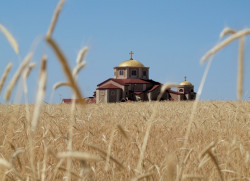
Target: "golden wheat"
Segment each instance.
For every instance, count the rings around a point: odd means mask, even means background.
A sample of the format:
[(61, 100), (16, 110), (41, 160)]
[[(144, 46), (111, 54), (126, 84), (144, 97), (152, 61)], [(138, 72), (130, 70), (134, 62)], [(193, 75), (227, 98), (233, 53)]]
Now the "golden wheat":
[(5, 36), (16, 53), (17, 54), (19, 54), (19, 49), (18, 44), (14, 37), (12, 35), (4, 26), (0, 24), (0, 31), (2, 31), (2, 32)]
[(0, 81), (0, 94), (1, 92), (3, 87), (9, 73), (12, 67), (12, 63), (9, 63), (5, 69), (5, 70), (2, 77)]
[(53, 32), (57, 21), (62, 8), (65, 2), (65, 0), (60, 0), (57, 7), (55, 11), (52, 19), (51, 22), (50, 26), (47, 33), (47, 38), (51, 38)]
[(36, 97), (36, 102), (33, 115), (32, 122), (32, 130), (34, 131), (36, 130), (36, 126), (39, 118), (40, 110), (41, 105), (43, 101), (46, 89), (47, 75), (47, 70), (46, 66), (47, 62), (47, 56), (44, 55), (42, 58), (41, 62), (41, 66), (39, 80), (38, 89)]
[(242, 37), (240, 39), (239, 51), (238, 66), (238, 71), (237, 88), (237, 96), (238, 100), (242, 100), (243, 88), (243, 82), (244, 66), (244, 45), (245, 39), (246, 38)]
[(6, 101), (8, 101), (11, 95), (13, 89), (20, 77), (23, 72), (28, 64), (32, 58), (33, 54), (31, 53), (29, 53), (25, 58), (23, 62), (19, 67), (19, 68), (15, 74), (14, 75), (12, 79), (7, 88), (5, 95), (5, 97), (4, 97)]

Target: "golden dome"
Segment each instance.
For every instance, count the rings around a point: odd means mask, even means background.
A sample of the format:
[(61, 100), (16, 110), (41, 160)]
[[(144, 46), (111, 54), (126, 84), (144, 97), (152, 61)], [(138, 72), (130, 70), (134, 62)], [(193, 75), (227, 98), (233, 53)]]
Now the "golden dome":
[(182, 85), (183, 87), (183, 85), (190, 86), (194, 86), (188, 81), (184, 81), (182, 82), (178, 85)]
[(121, 63), (118, 67), (144, 67), (144, 65), (140, 62), (136, 60), (130, 59), (131, 60), (127, 60)]

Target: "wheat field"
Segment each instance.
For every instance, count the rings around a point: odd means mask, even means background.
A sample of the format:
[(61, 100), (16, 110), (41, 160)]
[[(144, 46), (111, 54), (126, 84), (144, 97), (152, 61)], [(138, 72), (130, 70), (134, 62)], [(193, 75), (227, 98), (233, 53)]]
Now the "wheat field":
[[(27, 79), (35, 64), (31, 59), (36, 52), (29, 52), (8, 84), (4, 94), (5, 104), (9, 101), (19, 79), (22, 79), (23, 91), (26, 103), (22, 105), (4, 104), (0, 106), (0, 180), (42, 180), (115, 180), (153, 180), (167, 181), (178, 180), (250, 180), (250, 102), (242, 101), (243, 87), (243, 72), (244, 37), (250, 34), (249, 28), (238, 32), (225, 27), (220, 36), (230, 35), (205, 54), (201, 61), (204, 62), (233, 41), (240, 39), (238, 71), (237, 97), (239, 101), (199, 101), (205, 81), (212, 59), (209, 60), (194, 102), (176, 102), (166, 101), (102, 104), (84, 104), (84, 100), (78, 104), (44, 104), (44, 98), (46, 94), (47, 72), (47, 58), (45, 54), (41, 59), (39, 82), (35, 104), (29, 104)], [(72, 98), (83, 100), (82, 93), (77, 82), (78, 74), (85, 65), (84, 57), (88, 47), (83, 47), (79, 52), (75, 68), (71, 70), (68, 61), (59, 46), (53, 38), (53, 31), (65, 1), (60, 0), (53, 16), (47, 33), (43, 39), (56, 55), (67, 80), (54, 84), (54, 90), (62, 86), (68, 86), (73, 90)], [(19, 56), (19, 45), (12, 34), (0, 23), (0, 30), (7, 39), (15, 52)], [(0, 94), (12, 67), (12, 63), (8, 63), (0, 81)], [(175, 86), (169, 83), (162, 87), (166, 89)]]
[[(87, 157), (71, 157), (72, 163), (70, 169), (70, 176), (72, 180), (158, 180), (175, 180), (179, 169), (183, 166), (182, 180), (220, 180), (220, 171), (223, 180), (250, 180), (250, 121), (250, 102), (224, 102), (214, 101), (212, 102), (199, 102), (186, 147), (183, 147), (184, 137), (191, 111), (193, 102), (154, 102), (103, 104), (93, 104), (83, 107), (77, 104), (73, 118), (70, 111), (72, 105), (42, 105), (36, 133), (32, 136), (28, 128), (28, 121), (26, 117), (26, 111), (33, 112), (34, 106), (29, 104), (28, 108), (23, 105), (0, 105), (1, 125), (0, 137), (1, 143), (0, 149), (1, 157), (9, 164), (1, 163), (1, 178), (8, 180), (62, 180), (66, 177), (67, 157), (62, 157), (59, 153), (67, 151), (67, 144), (70, 137), (69, 133), (70, 123), (73, 127), (72, 133), (72, 152), (88, 153)], [(136, 169), (148, 121), (154, 110), (155, 112), (145, 153), (143, 158), (141, 172)], [(31, 148), (34, 154), (33, 159), (30, 154)]]

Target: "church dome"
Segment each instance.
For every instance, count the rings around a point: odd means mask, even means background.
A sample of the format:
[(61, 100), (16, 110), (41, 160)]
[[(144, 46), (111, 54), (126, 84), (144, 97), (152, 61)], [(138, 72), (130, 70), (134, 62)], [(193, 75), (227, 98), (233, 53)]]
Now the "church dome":
[(178, 85), (182, 85), (183, 87), (183, 85), (188, 86), (194, 86), (188, 81), (184, 81), (182, 82)]
[(140, 62), (136, 60), (131, 59), (129, 60), (124, 61), (117, 67), (144, 67), (144, 65)]

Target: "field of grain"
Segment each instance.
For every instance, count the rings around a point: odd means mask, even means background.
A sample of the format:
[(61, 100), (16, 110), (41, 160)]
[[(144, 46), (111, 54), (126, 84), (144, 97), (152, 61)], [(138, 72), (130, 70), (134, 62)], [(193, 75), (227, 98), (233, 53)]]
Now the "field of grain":
[[(72, 105), (42, 105), (36, 132), (29, 131), (30, 123), (26, 118), (26, 110), (32, 114), (34, 107), (30, 105), (0, 105), (0, 128), (1, 178), (9, 180), (62, 180), (67, 176), (74, 180), (132, 180), (174, 180), (182, 167), (183, 172), (180, 180), (189, 180), (193, 179), (202, 180), (250, 180), (250, 102), (223, 102), (215, 101), (213, 102), (199, 102), (188, 139), (187, 146), (183, 147), (185, 134), (188, 124), (193, 102), (156, 102), (101, 104), (93, 104), (85, 106), (77, 105), (73, 117), (70, 111)], [(152, 124), (140, 169), (138, 171), (138, 162), (148, 123), (152, 119)], [(67, 154), (70, 137), (70, 125), (72, 125), (72, 155)], [(70, 173), (67, 173), (67, 161), (70, 162)]]
[[(238, 66), (237, 93), (238, 101), (213, 101), (199, 102), (200, 97), (212, 59), (209, 60), (200, 84), (195, 102), (144, 102), (105, 104), (84, 104), (82, 100), (79, 105), (61, 104), (57, 105), (49, 104), (44, 104), (44, 98), (46, 94), (47, 72), (47, 58), (45, 54), (41, 59), (39, 82), (35, 104), (28, 104), (28, 86), (26, 82), (35, 64), (32, 60), (35, 50), (28, 53), (11, 79), (6, 88), (4, 95), (5, 104), (9, 102), (18, 80), (22, 78), (23, 90), (18, 90), (24, 93), (25, 104), (21, 105), (4, 104), (0, 106), (0, 180), (80, 180), (114, 180), (158, 180), (162, 181), (169, 180), (250, 180), (250, 102), (242, 101), (243, 87), (243, 73), (244, 37), (250, 34), (250, 29), (236, 31), (226, 27), (219, 37), (230, 36), (221, 41), (202, 58), (202, 63), (229, 44), (234, 41), (240, 39)], [(86, 64), (84, 57), (88, 49), (84, 47), (80, 50), (73, 70), (69, 67), (69, 63), (60, 47), (53, 38), (53, 31), (65, 1), (60, 0), (53, 16), (47, 33), (42, 39), (54, 52), (67, 79), (54, 85), (54, 90), (62, 86), (69, 86), (72, 90), (72, 98), (83, 100), (82, 93), (77, 82), (78, 73)], [(0, 31), (7, 39), (15, 52), (19, 57), (19, 45), (13, 36), (6, 27), (0, 24)], [(9, 73), (12, 68), (12, 63), (8, 63), (0, 81), (0, 94), (4, 86)], [(178, 86), (168, 83), (162, 87), (166, 89)], [(162, 89), (162, 93), (166, 90)]]

